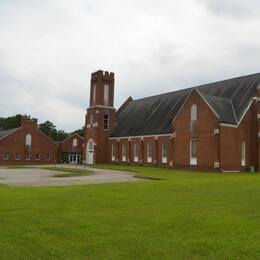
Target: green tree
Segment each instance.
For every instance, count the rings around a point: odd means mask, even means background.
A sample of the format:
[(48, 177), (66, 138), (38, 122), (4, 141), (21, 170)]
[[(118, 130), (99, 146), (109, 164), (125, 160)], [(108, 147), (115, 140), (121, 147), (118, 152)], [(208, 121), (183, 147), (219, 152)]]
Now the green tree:
[(24, 115), (18, 114), (17, 115), (5, 118), (1, 117), (0, 120), (0, 128), (3, 128), (3, 130), (6, 130), (14, 128), (20, 127), (22, 118), (26, 118), (29, 119), (32, 117), (28, 115)]

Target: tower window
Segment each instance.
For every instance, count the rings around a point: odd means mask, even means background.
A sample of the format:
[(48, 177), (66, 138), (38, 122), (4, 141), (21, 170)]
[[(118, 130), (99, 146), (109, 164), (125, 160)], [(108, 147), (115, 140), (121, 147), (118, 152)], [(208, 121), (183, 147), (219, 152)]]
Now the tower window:
[(93, 125), (94, 119), (93, 117), (93, 113), (91, 111), (89, 119), (89, 124), (92, 125)]
[(96, 102), (96, 85), (93, 85), (93, 89), (92, 100), (94, 106)]
[(104, 115), (104, 129), (109, 129), (109, 115), (110, 114), (106, 113)]
[(104, 105), (107, 106), (108, 106), (108, 103), (109, 99), (108, 101), (109, 97), (109, 86), (110, 85), (106, 84), (104, 86)]

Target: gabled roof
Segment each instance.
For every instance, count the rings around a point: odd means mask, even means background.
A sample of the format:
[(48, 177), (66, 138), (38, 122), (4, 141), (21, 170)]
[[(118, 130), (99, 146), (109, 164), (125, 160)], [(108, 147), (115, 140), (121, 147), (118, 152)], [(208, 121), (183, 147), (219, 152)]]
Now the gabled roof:
[(260, 83), (260, 73), (250, 75), (241, 77), (208, 84), (163, 94), (149, 97), (129, 102), (125, 108), (117, 114), (117, 125), (110, 135), (112, 137), (134, 136), (160, 134), (167, 134), (172, 132), (171, 122), (181, 108), (189, 94), (191, 93), (194, 88), (197, 89), (219, 116), (221, 122), (225, 123), (236, 124), (239, 122), (251, 101), (254, 96), (256, 96), (257, 88)]
[(62, 141), (58, 143), (64, 143), (65, 142), (74, 136), (76, 136), (82, 140), (84, 140), (84, 137), (83, 137), (76, 133), (72, 133), (74, 134), (71, 134), (66, 138)]
[(1, 140), (13, 133), (19, 129), (21, 128), (19, 127), (20, 128), (15, 128), (6, 130), (0, 131), (0, 140)]

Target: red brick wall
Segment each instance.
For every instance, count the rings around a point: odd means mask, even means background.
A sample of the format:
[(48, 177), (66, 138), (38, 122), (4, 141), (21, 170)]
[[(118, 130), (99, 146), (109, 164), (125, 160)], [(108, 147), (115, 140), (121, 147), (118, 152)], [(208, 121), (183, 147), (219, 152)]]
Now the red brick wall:
[(222, 170), (227, 171), (242, 171), (246, 169), (246, 167), (241, 166), (241, 141), (244, 139), (246, 142), (246, 166), (253, 166), (257, 167), (257, 133), (256, 128), (257, 130), (257, 124), (256, 105), (257, 104), (253, 103), (243, 119), (240, 124), (238, 128), (226, 127), (222, 126), (220, 129), (220, 158), (221, 166)]
[[(219, 128), (219, 122), (217, 117), (202, 98), (197, 92), (198, 91), (193, 91), (180, 111), (173, 123), (173, 128), (176, 134), (176, 138), (174, 138), (173, 145), (173, 165), (180, 167), (190, 167), (190, 140), (193, 139), (199, 140), (197, 153), (198, 157), (197, 166), (192, 166), (192, 168), (197, 168), (214, 169), (214, 162), (219, 162), (219, 150), (218, 137), (214, 136), (213, 132), (215, 128)], [(192, 134), (190, 128), (191, 114), (191, 107), (194, 103), (197, 105), (197, 121)]]
[[(92, 73), (91, 80), (91, 87), (90, 102), (90, 106), (87, 111), (85, 126), (84, 149), (83, 160), (87, 159), (86, 158), (86, 154), (87, 144), (90, 139), (92, 139), (96, 145), (95, 144), (94, 159), (94, 163), (103, 163), (108, 161), (109, 159), (106, 152), (108, 148), (107, 145), (108, 137), (111, 131), (115, 125), (115, 109), (113, 108), (114, 102), (114, 73), (105, 72), (101, 71), (96, 71), (98, 72)], [(108, 107), (104, 107), (104, 87), (105, 83), (109, 85), (109, 94)], [(109, 129), (104, 129), (104, 114), (106, 111), (109, 115)], [(96, 101), (93, 105), (93, 86), (96, 85)], [(90, 125), (90, 114), (94, 115), (93, 116), (93, 125)]]
[[(58, 151), (58, 145), (52, 141), (40, 131), (37, 127), (37, 121), (33, 122), (26, 121), (28, 122), (23, 122), (20, 129), (0, 141), (0, 164), (17, 164), (26, 163), (30, 164), (39, 163), (53, 163), (57, 161)], [(32, 147), (28, 149), (25, 148), (25, 140), (27, 134), (32, 134)], [(3, 155), (4, 151), (8, 153), (9, 158), (7, 161), (3, 159)], [(26, 149), (30, 155), (30, 160), (25, 160), (25, 155)], [(20, 153), (20, 160), (15, 160), (15, 153)], [(40, 153), (40, 160), (35, 160), (35, 155)], [(46, 160), (46, 154), (50, 154), (52, 160)]]
[[(74, 134), (70, 136), (60, 144), (61, 146), (61, 151), (64, 153), (82, 153), (82, 147), (84, 139), (80, 136), (76, 134)], [(77, 146), (73, 146), (73, 142), (74, 138), (77, 139)]]

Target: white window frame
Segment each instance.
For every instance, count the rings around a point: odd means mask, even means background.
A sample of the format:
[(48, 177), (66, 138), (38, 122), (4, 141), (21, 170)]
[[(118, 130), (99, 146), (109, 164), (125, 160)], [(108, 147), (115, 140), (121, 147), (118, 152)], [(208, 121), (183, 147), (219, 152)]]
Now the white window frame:
[[(29, 161), (30, 159), (30, 153), (27, 154), (26, 152), (24, 156), (26, 161)], [(28, 154), (28, 158), (27, 156)]]
[(147, 162), (150, 163), (152, 162), (152, 144), (151, 143), (147, 143)]
[(115, 144), (112, 144), (111, 149), (111, 160), (114, 161), (115, 161)]
[(121, 153), (122, 157), (122, 162), (126, 162), (126, 144), (122, 144), (121, 147), (121, 152), (122, 154)]
[[(15, 159), (16, 161), (20, 160), (20, 154), (21, 153), (17, 152), (15, 154)], [(17, 155), (18, 155), (18, 156), (17, 157)]]
[[(104, 130), (109, 130), (109, 113), (104, 113), (103, 122)], [(105, 116), (107, 116), (107, 119), (105, 119)], [(106, 123), (104, 122), (107, 121)]]
[(139, 160), (139, 145), (135, 143), (134, 146), (134, 162), (138, 162)]
[(26, 137), (25, 144), (27, 148), (31, 148), (32, 144), (32, 135), (31, 134), (27, 134)]
[(194, 103), (191, 107), (191, 122), (197, 121), (197, 105), (195, 104)]
[(241, 166), (246, 166), (246, 140), (244, 139), (242, 140), (241, 141)]
[(108, 106), (109, 102), (109, 86), (110, 85), (106, 84), (104, 86), (104, 106)]
[[(39, 161), (40, 159), (40, 154), (38, 153), (36, 154), (35, 155), (35, 160)], [(38, 159), (37, 157), (38, 154)]]
[[(197, 152), (198, 154), (198, 140), (196, 139), (191, 139), (190, 142), (190, 165), (197, 165), (198, 157)], [(194, 141), (196, 144), (196, 157), (193, 157), (192, 154), (192, 145)]]
[(3, 152), (3, 160), (6, 161), (9, 159), (9, 155), (8, 152)]
[(96, 103), (96, 87), (97, 89), (96, 85), (93, 85), (93, 89), (92, 100), (94, 106)]
[(51, 156), (48, 152), (45, 156), (45, 160), (48, 161), (52, 160), (51, 159)]
[(75, 138), (73, 140), (73, 147), (77, 147), (78, 145), (78, 140), (79, 139)]
[(168, 152), (167, 147), (167, 143), (162, 143), (162, 163), (167, 163), (167, 158), (168, 160), (167, 156)]

